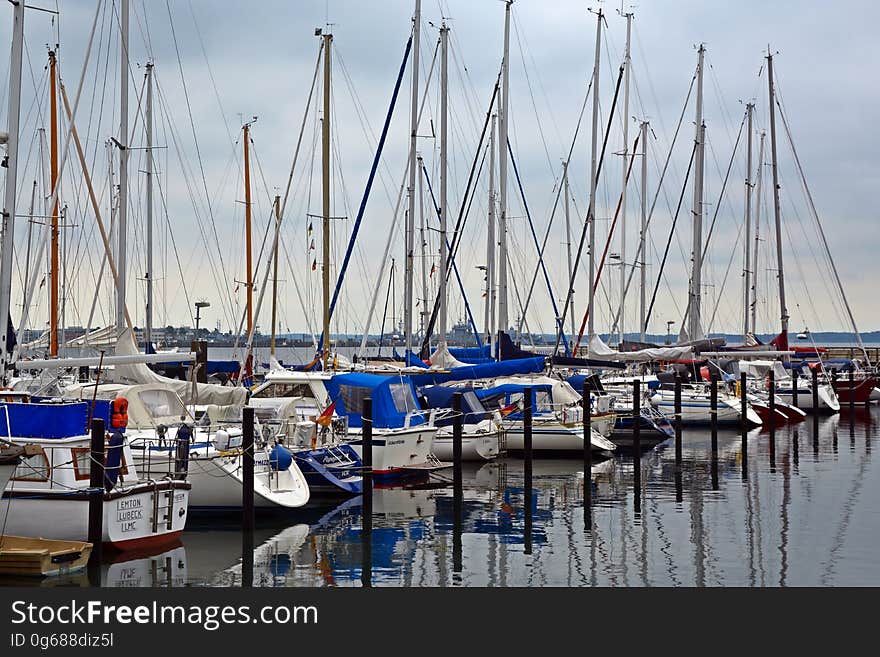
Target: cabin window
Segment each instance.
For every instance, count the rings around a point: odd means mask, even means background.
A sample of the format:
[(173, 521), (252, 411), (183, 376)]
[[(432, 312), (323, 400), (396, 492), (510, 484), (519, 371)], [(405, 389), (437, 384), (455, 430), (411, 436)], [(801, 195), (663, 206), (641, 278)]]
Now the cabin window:
[(311, 398), (312, 396), (310, 385), (307, 383), (294, 383), (274, 382), (252, 396), (256, 398), (291, 398), (298, 397)]
[(344, 407), (349, 414), (355, 414), (360, 415), (362, 411), (364, 398), (371, 397), (373, 392), (372, 388), (362, 386), (340, 385), (339, 390)]
[(552, 397), (549, 391), (535, 391), (536, 411), (553, 411)]
[(390, 384), (389, 387), (396, 410), (401, 413), (407, 413), (417, 408), (417, 404), (413, 395), (411, 385), (403, 383), (397, 383), (395, 384)]
[[(90, 475), (91, 452), (90, 448), (75, 448), (71, 450), (75, 477), (76, 480), (90, 480)], [(124, 476), (128, 475), (126, 460), (124, 450), (123, 452), (120, 465), (120, 475)], [(105, 453), (105, 465), (106, 463), (106, 451)], [(123, 449), (120, 445), (119, 449)]]
[(141, 402), (153, 418), (158, 418), (174, 416), (184, 416), (186, 411), (181, 400), (173, 391), (161, 389), (156, 389), (152, 390), (144, 390), (138, 393)]
[(486, 412), (486, 410), (473, 391), (468, 391), (463, 394), (464, 399), (472, 414), (481, 414)]
[(51, 472), (51, 468), (45, 451), (41, 448), (39, 453), (25, 459), (18, 465), (12, 478), (14, 481), (33, 482), (44, 482), (49, 480)]

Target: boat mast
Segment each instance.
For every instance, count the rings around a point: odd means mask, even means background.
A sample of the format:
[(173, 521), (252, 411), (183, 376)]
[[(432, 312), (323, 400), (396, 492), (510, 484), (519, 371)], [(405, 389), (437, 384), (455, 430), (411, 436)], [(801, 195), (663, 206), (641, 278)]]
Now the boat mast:
[(154, 283), (153, 268), (153, 130), (153, 63), (149, 61), (146, 65), (146, 103), (145, 116), (146, 148), (146, 238), (147, 242), (146, 257), (146, 311), (144, 331), (145, 350), (148, 354), (152, 348), (153, 308), (153, 287)]
[(588, 267), (589, 277), (588, 322), (588, 355), (589, 353), (589, 343), (595, 332), (594, 304), (595, 298), (594, 290), (596, 273), (595, 268), (595, 244), (596, 240), (595, 227), (595, 220), (597, 185), (597, 156), (598, 134), (599, 94), (599, 80), (601, 44), (601, 30), (603, 15), (601, 8), (597, 11), (597, 25), (592, 87), (593, 98), (592, 119), (591, 152), (590, 181), (589, 180), (590, 194), (588, 215), (589, 227), (589, 263)]
[[(771, 161), (773, 180), (774, 215), (775, 223), (776, 246), (781, 327), (781, 334), (783, 338), (783, 345), (787, 347), (789, 316), (787, 310), (785, 295), (780, 206), (777, 161), (776, 135), (775, 124), (775, 106), (773, 72), (773, 57), (768, 45), (768, 80), (770, 121)], [(788, 362), (789, 358), (784, 355), (783, 362)]]
[[(424, 176), (419, 174), (418, 179), (419, 211), (420, 223), (421, 259), (422, 299), (422, 310), (420, 314), (421, 322), (421, 334), (424, 338), (427, 330), (427, 320), (430, 313), (428, 309), (428, 285), (427, 262), (426, 245), (427, 247), (424, 205)], [(419, 172), (423, 170), (424, 165), (421, 155), (417, 155), (417, 161)]]
[(50, 267), (50, 313), (49, 346), (50, 356), (58, 357), (58, 331), (59, 327), (58, 316), (60, 304), (59, 299), (59, 218), (58, 214), (59, 204), (57, 189), (58, 183), (58, 145), (59, 137), (57, 103), (57, 67), (55, 51), (50, 50), (48, 54), (49, 60), (50, 92), (50, 193), (55, 199), (51, 212)]
[(619, 345), (624, 341), (625, 327), (626, 266), (626, 234), (628, 161), (628, 139), (631, 59), (630, 55), (632, 12), (624, 14), (626, 20), (626, 41), (624, 59), (624, 90), (623, 123), (622, 181), (620, 207), (620, 303), (618, 315)]
[(445, 347), (447, 338), (447, 220), (448, 216), (447, 207), (447, 140), (448, 106), (448, 33), (449, 29), (444, 21), (440, 29), (441, 55), (441, 86), (440, 109), (440, 224), (439, 240), (440, 244), (439, 297), (437, 332), (439, 336), (438, 347)]
[(6, 181), (2, 220), (2, 247), (0, 247), (0, 321), (4, 325), (0, 329), (0, 383), (4, 386), (8, 385), (10, 365), (9, 356), (11, 352), (8, 342), (14, 336), (7, 330), (11, 322), (11, 289), (13, 262), (13, 244), (16, 203), (21, 90), (21, 79), (24, 25), (24, 2), (20, 1), (13, 4), (12, 48), (11, 48), (7, 137), (6, 150)]
[[(272, 326), (271, 331), (270, 352), (273, 358), (276, 354), (275, 346), (276, 334), (277, 298), (278, 270), (278, 239), (274, 239), (273, 260), (273, 276), (272, 299), (272, 309), (271, 318)], [(281, 219), (281, 200), (280, 195), (276, 195), (275, 200), (275, 209), (276, 233), (279, 232)]]
[(705, 129), (703, 118), (703, 80), (705, 47), (701, 42), (698, 52), (697, 85), (695, 131), (695, 144), (696, 148), (694, 166), (694, 179), (692, 212), (693, 216), (693, 235), (692, 268), (690, 284), (688, 317), (690, 322), (687, 331), (689, 341), (702, 339), (701, 320), (701, 298), (702, 234), (703, 176), (703, 164)]
[(331, 54), (332, 34), (323, 34), (324, 42), (323, 108), (322, 133), (322, 255), (323, 315), (322, 368), (326, 372), (329, 358), (330, 326), (330, 206), (330, 144), (331, 112), (330, 108), (331, 80)]
[(252, 259), (252, 223), (249, 144), (250, 142), (249, 129), (252, 122), (243, 124), (244, 177), (245, 231), (246, 268), (246, 316), (247, 320), (246, 329), (248, 336), (254, 330), (253, 317), (253, 282)]
[[(571, 234), (570, 211), (570, 192), (568, 172), (569, 163), (566, 159), (563, 163), (564, 206), (566, 237), (566, 247), (568, 271), (568, 281), (571, 281), (573, 276), (573, 266), (571, 248)], [(575, 320), (574, 313), (569, 313), (571, 325), (570, 332), (571, 337), (575, 335)]]
[(500, 212), (498, 230), (499, 253), (498, 258), (498, 311), (497, 330), (506, 332), (509, 328), (507, 254), (507, 209), (508, 123), (509, 93), (509, 54), (510, 20), (511, 7), (513, 0), (506, 0), (505, 8), (504, 47), (502, 65), (502, 86), (501, 101), (499, 109), (499, 196)]
[(119, 182), (119, 204), (117, 218), (118, 225), (117, 234), (117, 263), (118, 273), (116, 303), (116, 328), (119, 333), (126, 327), (126, 257), (127, 249), (126, 244), (127, 220), (128, 176), (128, 85), (129, 4), (129, 0), (121, 0), (120, 23), (121, 29), (120, 52), (120, 119), (119, 140), (120, 159)]
[(751, 192), (752, 184), (751, 180), (753, 136), (752, 129), (754, 103), (747, 103), (746, 107), (747, 113), (747, 158), (745, 188), (745, 251), (744, 278), (743, 337), (749, 332), (749, 303), (751, 268), (750, 248), (751, 222)]
[(647, 212), (647, 150), (649, 122), (645, 121), (641, 124), (642, 167), (641, 178), (641, 217), (639, 254), (641, 254), (641, 261), (637, 263), (640, 268), (640, 312), (639, 317), (640, 341), (644, 343), (646, 339), (646, 294), (647, 280), (646, 263), (647, 259), (646, 250)]
[(421, 0), (415, 0), (415, 10), (413, 18), (413, 47), (411, 98), (411, 111), (409, 164), (408, 211), (406, 216), (405, 237), (404, 307), (404, 320), (405, 348), (407, 352), (411, 352), (413, 348), (413, 294), (415, 215), (415, 203), (417, 164), (416, 158), (418, 121), (420, 34), (421, 11)]
[(758, 162), (756, 178), (755, 213), (755, 230), (754, 257), (752, 263), (753, 273), (752, 277), (750, 309), (751, 313), (750, 320), (750, 331), (753, 335), (756, 330), (757, 292), (757, 284), (759, 268), (758, 262), (760, 239), (760, 227), (763, 171), (764, 159), (764, 148), (766, 133), (762, 131), (760, 137)]
[(495, 268), (496, 224), (495, 204), (496, 200), (495, 187), (495, 172), (496, 126), (497, 114), (493, 114), (491, 118), (489, 149), (490, 162), (489, 167), (488, 220), (487, 243), (487, 251), (485, 300), (485, 333), (491, 356), (494, 339), (495, 294)]

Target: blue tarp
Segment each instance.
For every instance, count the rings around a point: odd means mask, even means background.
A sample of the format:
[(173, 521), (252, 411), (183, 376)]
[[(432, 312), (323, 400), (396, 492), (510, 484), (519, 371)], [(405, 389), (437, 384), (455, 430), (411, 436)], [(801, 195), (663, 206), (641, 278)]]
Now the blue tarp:
[[(363, 373), (345, 373), (334, 375), (326, 384), (330, 397), (336, 404), (336, 413), (348, 415), (350, 427), (362, 427), (361, 413), (363, 401), (367, 396), (372, 399), (373, 424), (377, 428), (399, 428), (404, 426), (407, 411), (420, 410), (416, 400), (416, 390), (409, 376), (385, 376)], [(424, 417), (417, 415), (411, 418), (410, 425), (424, 424)]]
[[(0, 436), (42, 439), (56, 439), (88, 435), (87, 426), (91, 402), (81, 402), (51, 403), (9, 403), (0, 405), (4, 409), (0, 413)], [(104, 419), (106, 427), (109, 427), (110, 401), (94, 401), (95, 407), (93, 417)]]
[(405, 361), (406, 366), (411, 367), (417, 367), (427, 369), (428, 365), (415, 354), (411, 351), (407, 351)]
[(540, 373), (544, 371), (545, 356), (474, 365), (469, 365), (442, 372), (430, 371), (423, 374), (410, 375), (414, 384), (418, 386), (436, 384), (453, 381), (473, 380), (532, 373)]

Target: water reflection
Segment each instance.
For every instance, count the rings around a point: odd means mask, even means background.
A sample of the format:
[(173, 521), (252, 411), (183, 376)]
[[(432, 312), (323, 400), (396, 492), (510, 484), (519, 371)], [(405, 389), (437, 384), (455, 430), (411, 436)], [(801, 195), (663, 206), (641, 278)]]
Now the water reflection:
[[(672, 440), (643, 453), (639, 466), (641, 488), (638, 514), (634, 494), (635, 467), (631, 453), (595, 464), (586, 477), (580, 460), (537, 460), (532, 463), (530, 486), (523, 460), (463, 464), (459, 522), (453, 489), (438, 478), (431, 485), (374, 491), (369, 582), (373, 586), (775, 586), (880, 584), (880, 565), (874, 555), (880, 529), (872, 503), (880, 494), (880, 467), (870, 458), (879, 410), (857, 409), (777, 428), (772, 437), (767, 431), (718, 431), (714, 447), (710, 430), (685, 430), (678, 467)], [(252, 586), (361, 586), (365, 580), (363, 503), (360, 497), (312, 506), (285, 516), (258, 519), (252, 552)], [(102, 586), (241, 586), (251, 573), (243, 573), (242, 540), (237, 516), (209, 518), (188, 526), (180, 545), (154, 555), (135, 555), (102, 564)], [(89, 586), (85, 573), (28, 582), (40, 586)], [(593, 504), (585, 505), (585, 482)]]

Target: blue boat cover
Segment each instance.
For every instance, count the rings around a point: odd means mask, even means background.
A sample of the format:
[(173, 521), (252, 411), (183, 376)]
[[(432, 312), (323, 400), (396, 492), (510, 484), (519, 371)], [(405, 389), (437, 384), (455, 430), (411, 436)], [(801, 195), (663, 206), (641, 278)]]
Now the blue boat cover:
[(544, 372), (545, 356), (535, 356), (535, 357), (506, 361), (464, 366), (447, 371), (429, 371), (423, 374), (410, 375), (410, 377), (415, 385), (419, 386), (444, 383), (445, 382), (484, 379), (520, 374), (539, 373)]
[[(404, 426), (408, 411), (421, 410), (416, 400), (416, 391), (410, 376), (386, 376), (355, 372), (334, 375), (326, 384), (330, 397), (336, 404), (337, 413), (347, 415), (350, 427), (363, 427), (361, 414), (364, 399), (370, 397), (372, 401), (373, 426), (377, 428), (399, 428)], [(416, 415), (411, 418), (410, 425), (417, 425), (426, 422), (422, 416)]]
[[(91, 402), (82, 402), (48, 403), (33, 402), (29, 403), (8, 403), (0, 405), (4, 408), (0, 414), (0, 435), (8, 437), (43, 439), (56, 439), (88, 435), (87, 424)], [(105, 426), (109, 427), (110, 402), (98, 400), (95, 404), (95, 411), (93, 417), (105, 419)]]
[(427, 369), (428, 365), (415, 354), (411, 351), (407, 351), (406, 354), (405, 363), (407, 367), (417, 367)]
[[(454, 388), (437, 385), (420, 388), (419, 392), (427, 403), (430, 409), (451, 409), (453, 395), (457, 392), (462, 393), (462, 411), (466, 423), (476, 423), (490, 417), (477, 399), (472, 403), (473, 388)], [(448, 417), (435, 420), (435, 426), (451, 426), (454, 422), (454, 417)]]

